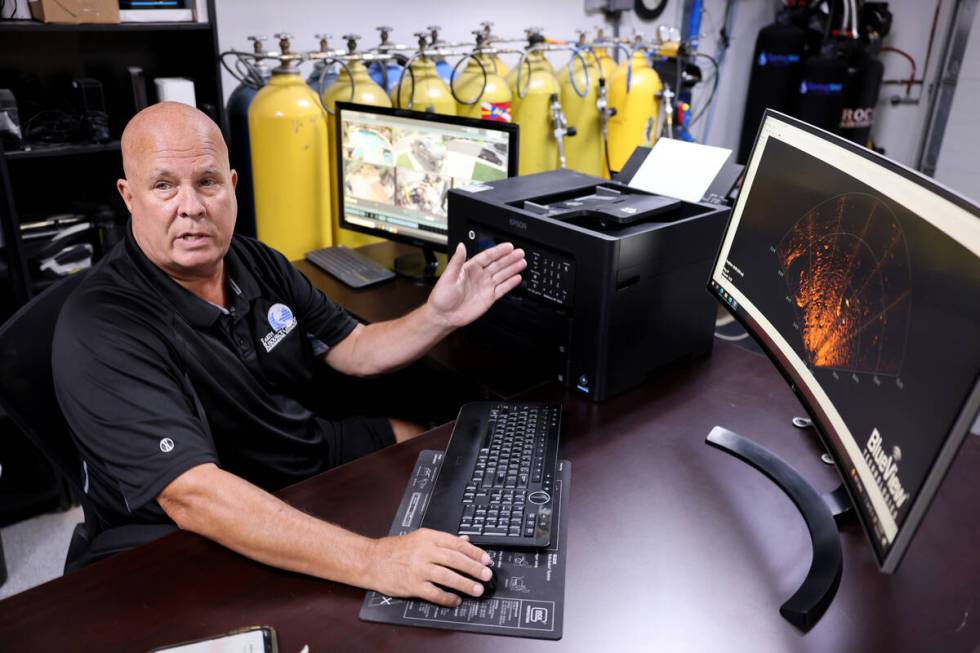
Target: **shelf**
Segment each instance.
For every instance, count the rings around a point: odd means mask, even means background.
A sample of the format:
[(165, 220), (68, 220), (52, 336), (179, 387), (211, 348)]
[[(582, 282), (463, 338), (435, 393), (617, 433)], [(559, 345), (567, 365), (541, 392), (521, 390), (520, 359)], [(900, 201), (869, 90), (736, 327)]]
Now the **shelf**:
[(96, 24), (60, 24), (44, 23), (32, 20), (0, 20), (0, 32), (97, 32), (102, 31), (119, 32), (194, 30), (211, 30), (211, 23), (187, 22), (158, 22), (136, 23)]
[(50, 145), (42, 144), (32, 144), (30, 150), (12, 150), (3, 152), (7, 160), (51, 157), (102, 152), (113, 152), (120, 151), (120, 142), (116, 140), (101, 144), (54, 144)]

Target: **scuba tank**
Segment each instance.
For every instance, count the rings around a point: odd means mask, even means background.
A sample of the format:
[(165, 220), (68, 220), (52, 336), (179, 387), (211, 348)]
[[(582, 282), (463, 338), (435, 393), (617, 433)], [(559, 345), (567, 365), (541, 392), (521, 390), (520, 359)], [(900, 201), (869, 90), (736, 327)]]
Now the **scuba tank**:
[(528, 49), (517, 66), (509, 72), (508, 79), (513, 98), (512, 103), (513, 120), (520, 125), (519, 154), (519, 171), (521, 175), (553, 170), (559, 167), (559, 151), (553, 128), (554, 117), (560, 117), (560, 85), (542, 51), (533, 47), (544, 41), (540, 33), (529, 30)]
[[(255, 204), (250, 149), (248, 110), (250, 105), (260, 88), (266, 84), (272, 75), (264, 60), (258, 59), (250, 71), (249, 77), (243, 80), (231, 93), (227, 104), (227, 112), (229, 125), (230, 145), (229, 155), (231, 166), (238, 174), (236, 193), (238, 201), (238, 215), (235, 227), (236, 233), (254, 238), (256, 234)], [(265, 53), (263, 42), (268, 38), (264, 36), (249, 36), (248, 40), (253, 42), (253, 50), (258, 56)]]
[(599, 79), (602, 73), (596, 57), (585, 39), (585, 32), (580, 30), (576, 49), (560, 77), (561, 93), (561, 102), (570, 124), (574, 125), (576, 133), (565, 145), (569, 168), (592, 176), (603, 176), (605, 153), (602, 124), (598, 101)]
[(472, 54), (466, 58), (468, 62), (465, 69), (454, 78), (451, 89), (457, 101), (457, 115), (503, 122), (512, 122), (511, 108), (512, 104), (512, 93), (505, 80), (495, 70), (493, 55), (481, 51), (485, 45), (485, 34), (481, 29), (473, 32), (476, 37), (476, 48)]
[[(337, 164), (337, 138), (335, 109), (338, 101), (345, 102), (350, 101), (358, 104), (385, 107), (391, 107), (391, 103), (384, 89), (372, 80), (363, 62), (351, 57), (346, 60), (346, 69), (342, 69), (334, 83), (323, 92), (322, 103), (327, 112), (326, 119), (328, 137), (329, 165), (334, 168)], [(332, 238), (335, 243), (353, 247), (381, 241), (375, 238), (340, 228), (339, 204), (340, 192), (337, 183), (337, 174), (330, 174), (331, 215)], [(342, 37), (347, 41), (348, 55), (355, 55), (359, 35), (350, 34)]]
[(766, 107), (794, 115), (802, 75), (802, 62), (806, 48), (806, 32), (796, 25), (777, 22), (761, 29), (757, 37), (747, 95), (737, 157), (738, 164), (745, 164), (755, 140)]
[(278, 250), (290, 260), (301, 258), (307, 251), (331, 245), (329, 179), (327, 164), (328, 150), (324, 112), (316, 93), (307, 86), (298, 69), (300, 57), (290, 51), (291, 34), (278, 34), (283, 58), (281, 65), (273, 70), (270, 80), (256, 95), (248, 112), (256, 211), (257, 235), (260, 240)]
[[(385, 62), (372, 62), (367, 68), (370, 78), (390, 94), (398, 83), (404, 69), (394, 58)], [(384, 54), (399, 46), (389, 43), (388, 39), (392, 28), (387, 26), (378, 26), (377, 30), (380, 34), (381, 42), (374, 51)]]
[(651, 66), (647, 55), (638, 38), (630, 57), (619, 66), (613, 76), (609, 91), (609, 105), (617, 111), (608, 120), (608, 147), (609, 165), (612, 171), (620, 171), (638, 145), (652, 146), (656, 139), (660, 97), (663, 87), (659, 76)]
[[(306, 80), (306, 84), (318, 94), (331, 85), (337, 77), (338, 73), (336, 64), (327, 62), (323, 60), (316, 60), (314, 64), (313, 70)], [(332, 36), (328, 34), (316, 34), (315, 36), (319, 41), (320, 53), (329, 52), (328, 40)]]
[[(494, 65), (494, 72), (501, 77), (507, 77), (509, 70), (498, 54), (495, 53), (489, 56)], [(494, 23), (490, 21), (484, 21), (480, 23), (484, 35), (483, 40), (484, 45), (491, 47), (493, 42), (496, 38), (492, 33), (491, 29)]]
[[(445, 59), (442, 55), (435, 55), (433, 58), (435, 62), (436, 71), (441, 79), (449, 84), (452, 78), (453, 68)], [(429, 46), (435, 50), (448, 44), (444, 41), (439, 39), (439, 31), (442, 27), (437, 25), (427, 26), (430, 34)]]
[(419, 111), (433, 111), (440, 114), (449, 115), (456, 115), (456, 103), (448, 86), (438, 75), (434, 61), (424, 53), (426, 48), (428, 35), (419, 31), (416, 35), (419, 45), (419, 50), (409, 61), (408, 68), (391, 94), (393, 104), (399, 108), (413, 109)]
[(808, 123), (831, 132), (836, 133), (839, 128), (843, 105), (843, 88), (847, 73), (847, 64), (832, 45), (823, 54), (806, 59), (803, 68), (803, 78), (800, 84), (796, 117)]

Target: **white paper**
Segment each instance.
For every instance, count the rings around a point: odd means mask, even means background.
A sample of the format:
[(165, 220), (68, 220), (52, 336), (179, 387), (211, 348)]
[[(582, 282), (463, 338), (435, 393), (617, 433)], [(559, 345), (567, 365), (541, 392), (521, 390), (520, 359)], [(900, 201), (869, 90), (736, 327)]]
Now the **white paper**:
[(732, 152), (729, 149), (660, 137), (628, 185), (641, 190), (696, 203), (701, 200), (719, 171)]

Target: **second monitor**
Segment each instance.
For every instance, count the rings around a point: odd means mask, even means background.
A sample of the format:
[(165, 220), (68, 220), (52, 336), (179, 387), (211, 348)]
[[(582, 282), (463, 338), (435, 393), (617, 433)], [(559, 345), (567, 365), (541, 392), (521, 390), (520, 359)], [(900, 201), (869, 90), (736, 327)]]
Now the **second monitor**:
[(395, 271), (413, 276), (432, 276), (436, 268), (435, 251), (446, 251), (448, 230), (448, 189), (492, 182), (516, 175), (518, 163), (518, 128), (515, 124), (340, 102), (337, 106), (337, 160), (335, 164), (339, 193), (339, 224), (343, 228), (421, 247), (421, 255), (396, 260)]

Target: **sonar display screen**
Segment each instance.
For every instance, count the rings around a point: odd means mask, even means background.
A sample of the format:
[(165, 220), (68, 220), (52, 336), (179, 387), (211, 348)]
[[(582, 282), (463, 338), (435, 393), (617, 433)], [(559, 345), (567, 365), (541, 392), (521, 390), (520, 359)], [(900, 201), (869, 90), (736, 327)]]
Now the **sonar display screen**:
[(888, 552), (924, 485), (977, 379), (980, 351), (980, 261), (976, 216), (855, 154), (844, 160), (854, 165), (827, 162), (837, 147), (790, 125), (777, 123), (767, 134), (764, 129), (750, 165), (742, 198), (736, 206), (713, 274), (711, 287), (756, 336), (788, 374), (821, 427), (870, 533), (880, 562)]

